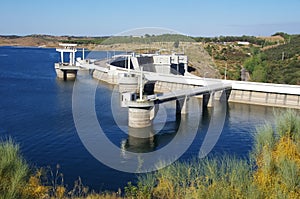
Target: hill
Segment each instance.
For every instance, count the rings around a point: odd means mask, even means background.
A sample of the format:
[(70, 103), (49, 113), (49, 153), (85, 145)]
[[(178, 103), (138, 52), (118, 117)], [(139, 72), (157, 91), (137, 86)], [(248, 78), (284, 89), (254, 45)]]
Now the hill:
[[(222, 38), (222, 42), (211, 41), (206, 43), (205, 48), (212, 57), (219, 71), (224, 78), (226, 72), (227, 79), (240, 80), (240, 71), (244, 66), (250, 74), (250, 81), (285, 84), (292, 84), (300, 85), (300, 35), (290, 35), (283, 33), (277, 33), (271, 37), (258, 37), (256, 41), (251, 37), (245, 37), (235, 38), (236, 41), (232, 42), (232, 37)], [(248, 44), (239, 44), (239, 41), (248, 41)]]
[(266, 62), (266, 70), (267, 74), (266, 78), (266, 82), (282, 83), (291, 84), (296, 84), (300, 85), (300, 35), (291, 35), (286, 43), (273, 48), (262, 51), (262, 55), (263, 55)]
[(240, 36), (223, 36), (210, 38), (208, 37), (192, 37), (173, 34), (134, 36), (102, 37), (85, 37), (63, 36), (38, 35), (20, 36), (0, 36), (0, 45), (23, 46), (57, 47), (59, 43), (76, 43), (83, 47), (90, 49), (107, 50), (134, 51), (140, 53), (153, 53), (159, 51), (162, 53), (170, 53), (174, 52), (187, 54), (189, 57), (189, 65), (194, 74), (202, 76), (235, 80), (240, 80), (240, 72), (243, 67), (248, 70), (250, 77), (250, 81), (300, 85), (300, 35), (290, 35), (280, 32), (268, 37)]

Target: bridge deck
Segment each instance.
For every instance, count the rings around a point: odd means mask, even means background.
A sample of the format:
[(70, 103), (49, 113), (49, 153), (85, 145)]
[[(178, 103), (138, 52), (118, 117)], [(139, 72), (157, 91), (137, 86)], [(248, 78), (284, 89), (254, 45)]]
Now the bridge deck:
[(219, 91), (232, 89), (232, 88), (231, 84), (223, 84), (217, 83), (219, 84), (212, 84), (208, 86), (195, 88), (191, 89), (187, 89), (174, 91), (166, 93), (164, 93), (161, 95), (151, 95), (147, 97), (148, 100), (153, 101), (157, 104), (161, 103), (178, 99), (183, 99), (186, 97), (191, 97), (199, 95), (208, 94)]

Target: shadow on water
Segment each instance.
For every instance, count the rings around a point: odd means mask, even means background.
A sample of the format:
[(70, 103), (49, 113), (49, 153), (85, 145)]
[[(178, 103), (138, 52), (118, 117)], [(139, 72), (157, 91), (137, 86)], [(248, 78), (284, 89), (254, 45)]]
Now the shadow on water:
[(154, 151), (160, 148), (162, 148), (170, 143), (176, 134), (178, 133), (179, 125), (181, 123), (181, 119), (177, 119), (176, 121), (171, 121), (166, 123), (163, 128), (159, 131), (156, 131), (153, 126), (142, 128), (134, 128), (128, 127), (128, 137), (122, 141), (122, 145), (121, 147), (127, 151), (138, 153), (145, 153)]
[[(165, 122), (161, 129), (156, 129), (156, 123), (150, 127), (137, 129), (135, 128), (128, 128), (128, 136), (122, 142), (122, 148), (127, 151), (139, 153), (145, 153), (155, 151), (165, 147), (176, 137), (181, 142), (177, 144), (188, 143), (188, 140), (192, 140), (193, 144), (189, 148), (193, 148), (195, 157), (199, 151), (208, 154), (214, 147), (217, 143), (223, 131), (224, 125), (228, 122), (230, 117), (227, 103), (216, 102), (215, 108), (204, 108), (196, 110), (192, 107), (202, 107), (200, 99), (193, 98), (190, 103), (191, 109), (189, 114), (183, 115), (178, 115), (170, 120), (170, 115), (168, 115), (169, 120)], [(175, 114), (175, 109), (170, 112), (168, 108), (169, 113)], [(195, 116), (195, 115), (197, 115), (197, 120)], [(195, 134), (192, 133), (194, 130)]]
[[(128, 136), (122, 142), (121, 146), (124, 150), (137, 153), (143, 153), (152, 152), (163, 148), (173, 141), (174, 138), (183, 142), (187, 142), (189, 140), (193, 140), (195, 136), (195, 133), (191, 133), (191, 131), (197, 132), (198, 128), (198, 124), (201, 120), (200, 114), (192, 110), (196, 109), (192, 109), (190, 114), (182, 115), (176, 115), (175, 102), (164, 105), (159, 105), (166, 110), (168, 119), (164, 122), (154, 122), (151, 127), (141, 128), (132, 128), (128, 127)], [(198, 99), (193, 99), (191, 105), (192, 107), (195, 106), (201, 107)], [(209, 123), (209, 117), (210, 117), (207, 113), (203, 113), (207, 116)], [(174, 109), (170, 109), (170, 105)], [(197, 117), (194, 117), (196, 113)], [(158, 114), (157, 117), (161, 117)], [(195, 125), (191, 125), (192, 122)], [(160, 114), (160, 112), (157, 113)]]

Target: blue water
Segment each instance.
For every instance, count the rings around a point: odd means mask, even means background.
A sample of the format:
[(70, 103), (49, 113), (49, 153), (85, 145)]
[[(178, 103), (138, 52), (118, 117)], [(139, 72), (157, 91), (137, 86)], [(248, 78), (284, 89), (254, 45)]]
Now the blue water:
[[(54, 171), (58, 163), (60, 167), (60, 171), (64, 174), (65, 183), (71, 188), (75, 180), (80, 176), (84, 185), (96, 190), (115, 190), (126, 185), (128, 181), (136, 181), (136, 174), (121, 172), (107, 167), (94, 158), (83, 145), (77, 133), (72, 114), (72, 94), (74, 82), (70, 81), (65, 82), (57, 79), (54, 69), (53, 64), (59, 61), (59, 54), (53, 49), (13, 47), (0, 47), (0, 137), (4, 139), (10, 136), (21, 146), (22, 153), (27, 161), (34, 167), (52, 167)], [(234, 154), (240, 157), (247, 157), (253, 143), (253, 134), (257, 125), (261, 125), (266, 121), (272, 121), (273, 108), (268, 107), (236, 104), (229, 104), (226, 115), (225, 124), (221, 136), (210, 154)], [(128, 150), (139, 151), (149, 151), (161, 148), (169, 143), (172, 139), (176, 130), (176, 122), (173, 116), (174, 110), (166, 108), (167, 112), (165, 119), (167, 122), (163, 129), (157, 135), (154, 142), (141, 145), (127, 140), (128, 136), (117, 126), (111, 111), (110, 101), (113, 91), (112, 86), (100, 82), (96, 94), (96, 110), (101, 126), (111, 141), (120, 147), (122, 142), (129, 142)], [(187, 151), (182, 155), (181, 160), (186, 160), (197, 156), (207, 130), (210, 119), (211, 109), (201, 116), (196, 137)], [(154, 131), (159, 128), (159, 119), (155, 119)], [(127, 121), (126, 113), (121, 113), (123, 122)], [(107, 57), (106, 52), (102, 52), (100, 56)]]

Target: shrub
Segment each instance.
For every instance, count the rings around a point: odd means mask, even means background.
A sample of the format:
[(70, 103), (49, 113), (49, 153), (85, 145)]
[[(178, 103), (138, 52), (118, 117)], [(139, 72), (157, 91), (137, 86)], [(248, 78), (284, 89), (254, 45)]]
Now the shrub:
[[(143, 183), (139, 182), (137, 187), (130, 184), (130, 189), (135, 194), (131, 194), (132, 198), (225, 198), (300, 198), (300, 117), (295, 111), (287, 110), (288, 111), (275, 113), (275, 126), (268, 124), (256, 129), (257, 133), (254, 138), (254, 146), (249, 160), (239, 159), (230, 156), (200, 159), (196, 159), (189, 162), (177, 162), (165, 168), (153, 173), (147, 175), (147, 180), (144, 179)], [(148, 197), (136, 197), (143, 195), (141, 190), (146, 191)], [(143, 186), (147, 185), (147, 189)]]
[(15, 144), (10, 138), (5, 142), (0, 142), (0, 198), (14, 199), (15, 198), (22, 198), (23, 188), (25, 186), (27, 178), (29, 175), (29, 168), (27, 164), (20, 154), (19, 145)]
[(255, 147), (254, 149), (255, 153), (254, 157), (257, 165), (257, 169), (254, 173), (254, 184), (256, 184), (263, 196), (267, 198), (300, 198), (300, 142), (299, 138), (300, 132), (300, 118), (295, 111), (289, 110), (287, 112), (276, 112), (275, 126), (273, 129), (270, 125), (262, 131), (258, 131), (256, 138)]

